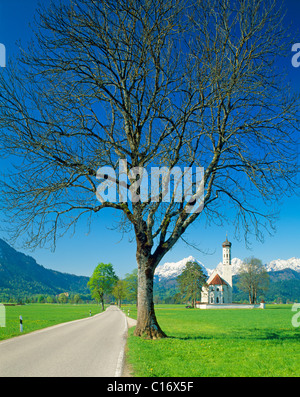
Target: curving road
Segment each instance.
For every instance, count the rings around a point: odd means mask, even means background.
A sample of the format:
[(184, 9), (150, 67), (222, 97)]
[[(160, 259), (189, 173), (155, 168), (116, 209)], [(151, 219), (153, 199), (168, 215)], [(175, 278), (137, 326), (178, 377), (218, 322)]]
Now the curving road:
[(104, 312), (88, 318), (58, 325), (18, 337), (0, 342), (0, 377), (110, 377), (121, 376), (127, 331), (127, 324), (125, 315), (117, 307), (111, 306)]

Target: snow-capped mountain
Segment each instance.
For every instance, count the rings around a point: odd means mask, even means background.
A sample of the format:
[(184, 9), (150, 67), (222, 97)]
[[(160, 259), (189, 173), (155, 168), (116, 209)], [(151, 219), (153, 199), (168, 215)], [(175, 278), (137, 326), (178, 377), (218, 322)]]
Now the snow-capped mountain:
[(155, 276), (158, 276), (159, 280), (163, 278), (174, 278), (180, 275), (185, 267), (187, 262), (195, 262), (201, 266), (204, 274), (208, 276), (210, 275), (211, 271), (211, 270), (206, 268), (202, 263), (197, 260), (192, 256), (183, 259), (177, 262), (167, 262), (162, 265), (157, 266), (156, 270), (155, 271)]
[(292, 258), (285, 260), (280, 259), (274, 260), (265, 265), (267, 271), (277, 271), (289, 268), (295, 271), (300, 272), (300, 258), (298, 258), (292, 257)]
[[(213, 269), (206, 268), (204, 264), (199, 261), (192, 256), (190, 256), (177, 262), (167, 262), (157, 267), (155, 272), (155, 276), (158, 276), (159, 280), (166, 278), (174, 278), (181, 274), (188, 261), (194, 261), (200, 265), (205, 275), (210, 276), (213, 270)], [(273, 271), (277, 271), (289, 268), (300, 273), (300, 258), (295, 257), (285, 260), (278, 259), (270, 262), (264, 265), (268, 272)], [(240, 258), (232, 258), (231, 262), (232, 266), (232, 275), (236, 275), (238, 272), (243, 262)], [(222, 261), (217, 265), (216, 269), (222, 274)]]

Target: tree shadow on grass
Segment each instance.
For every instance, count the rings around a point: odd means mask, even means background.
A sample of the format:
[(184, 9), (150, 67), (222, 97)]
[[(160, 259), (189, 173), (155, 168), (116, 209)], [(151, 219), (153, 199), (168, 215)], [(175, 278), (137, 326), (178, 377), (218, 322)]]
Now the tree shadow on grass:
[(299, 332), (285, 331), (275, 331), (267, 330), (263, 332), (259, 331), (261, 332), (252, 339), (265, 340), (296, 340), (300, 343), (300, 336)]
[(300, 342), (300, 332), (294, 331), (293, 330), (289, 331), (288, 330), (284, 331), (263, 330), (261, 329), (254, 328), (243, 331), (236, 331), (229, 334), (221, 333), (211, 334), (184, 336), (180, 336), (168, 335), (168, 339), (176, 339), (185, 341), (190, 340), (208, 340), (212, 339), (217, 340), (225, 339), (236, 340), (272, 340), (285, 341), (289, 340), (292, 341), (294, 340)]

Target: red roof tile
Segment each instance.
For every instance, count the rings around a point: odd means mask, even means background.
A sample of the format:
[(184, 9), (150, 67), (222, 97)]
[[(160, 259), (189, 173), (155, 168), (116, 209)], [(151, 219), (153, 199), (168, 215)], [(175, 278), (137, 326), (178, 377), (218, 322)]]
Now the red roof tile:
[(220, 274), (216, 274), (214, 278), (207, 284), (210, 285), (227, 285), (226, 281), (222, 279), (219, 275)]

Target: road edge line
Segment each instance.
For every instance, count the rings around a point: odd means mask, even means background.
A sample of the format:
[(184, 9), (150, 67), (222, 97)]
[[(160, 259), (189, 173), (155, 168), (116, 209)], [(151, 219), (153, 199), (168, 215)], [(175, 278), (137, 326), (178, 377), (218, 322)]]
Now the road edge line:
[(123, 369), (124, 371), (125, 355), (125, 350), (127, 339), (128, 331), (128, 327), (126, 315), (120, 310), (123, 315), (124, 315), (125, 323), (125, 329), (123, 335), (123, 342), (119, 356), (117, 362), (117, 364), (114, 377), (122, 377)]

